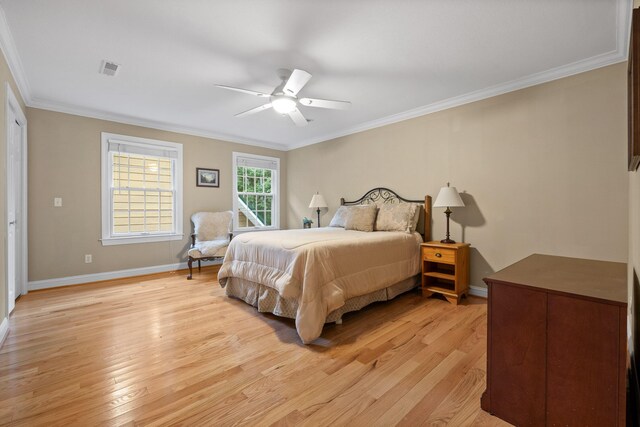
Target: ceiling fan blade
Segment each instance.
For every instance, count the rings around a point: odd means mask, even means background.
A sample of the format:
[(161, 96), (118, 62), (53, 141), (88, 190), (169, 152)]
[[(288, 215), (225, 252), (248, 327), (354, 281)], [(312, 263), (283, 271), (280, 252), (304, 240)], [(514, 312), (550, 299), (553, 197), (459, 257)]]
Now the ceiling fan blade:
[(332, 109), (336, 109), (345, 110), (350, 108), (352, 102), (344, 101), (331, 100), (317, 99), (307, 98), (303, 98), (298, 101), (303, 105), (311, 107), (315, 107)]
[(272, 95), (245, 89), (222, 85), (214, 85), (214, 86), (225, 89), (239, 92), (257, 96), (260, 97), (269, 97)]
[(272, 103), (268, 103), (251, 109), (237, 114), (236, 113), (235, 117), (242, 117), (256, 113), (267, 109), (272, 107)]
[(286, 83), (284, 87), (283, 86), (283, 91), (285, 94), (294, 96), (305, 86), (312, 76), (311, 74), (303, 70), (298, 69), (294, 69)]
[(288, 113), (289, 116), (292, 120), (297, 126), (305, 126), (308, 124), (307, 120), (300, 111), (297, 108), (292, 111)]

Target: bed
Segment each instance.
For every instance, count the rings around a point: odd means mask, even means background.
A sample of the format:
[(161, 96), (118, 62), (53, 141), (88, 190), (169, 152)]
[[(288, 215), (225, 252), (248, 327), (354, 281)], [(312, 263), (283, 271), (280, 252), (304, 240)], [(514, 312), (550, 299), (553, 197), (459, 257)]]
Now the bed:
[[(341, 206), (330, 225), (344, 225), (310, 229), (286, 230), (243, 233), (232, 240), (218, 274), (219, 282), (228, 296), (240, 299), (254, 306), (261, 312), (270, 312), (279, 316), (295, 319), (296, 329), (303, 343), (308, 344), (320, 336), (325, 323), (341, 323), (343, 313), (358, 310), (375, 301), (387, 301), (417, 286), (419, 282), (420, 263), (419, 256), (420, 243), (430, 239), (431, 209), (431, 196), (426, 196), (424, 200), (409, 200), (386, 188), (374, 188), (355, 201), (341, 200)], [(401, 229), (405, 224), (388, 226), (388, 220), (414, 215), (412, 226), (401, 231), (358, 231), (371, 229), (368, 223), (373, 212), (376, 227), (383, 230)]]

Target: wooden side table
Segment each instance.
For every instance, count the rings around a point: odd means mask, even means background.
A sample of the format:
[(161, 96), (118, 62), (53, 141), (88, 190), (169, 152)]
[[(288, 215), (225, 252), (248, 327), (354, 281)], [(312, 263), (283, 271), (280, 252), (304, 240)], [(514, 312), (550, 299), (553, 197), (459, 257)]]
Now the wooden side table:
[(447, 244), (436, 241), (433, 241), (421, 244), (422, 286), (422, 292), (423, 296), (430, 296), (434, 293), (442, 294), (450, 303), (457, 305), (462, 297), (467, 294), (469, 285), (469, 250), (470, 244), (466, 243), (461, 243)]

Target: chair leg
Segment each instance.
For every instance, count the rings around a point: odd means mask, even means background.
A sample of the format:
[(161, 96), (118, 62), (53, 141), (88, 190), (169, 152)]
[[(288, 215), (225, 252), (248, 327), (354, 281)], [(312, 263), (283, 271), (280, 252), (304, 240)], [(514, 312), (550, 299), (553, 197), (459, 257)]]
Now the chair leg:
[(192, 278), (192, 264), (193, 258), (189, 256), (188, 260), (189, 274), (187, 277), (188, 280), (191, 280)]
[(201, 261), (202, 260), (198, 259), (198, 271), (201, 272)]

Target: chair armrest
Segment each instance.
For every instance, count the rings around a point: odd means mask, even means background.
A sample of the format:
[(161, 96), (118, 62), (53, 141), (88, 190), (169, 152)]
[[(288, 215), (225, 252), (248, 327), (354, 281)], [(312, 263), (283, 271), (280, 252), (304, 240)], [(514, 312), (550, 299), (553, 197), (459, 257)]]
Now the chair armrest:
[(196, 234), (197, 233), (192, 233), (191, 236), (191, 247), (193, 248), (195, 246)]
[(234, 236), (232, 232), (229, 232), (229, 241), (230, 241), (232, 240)]

